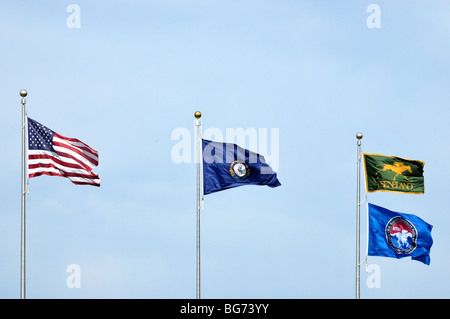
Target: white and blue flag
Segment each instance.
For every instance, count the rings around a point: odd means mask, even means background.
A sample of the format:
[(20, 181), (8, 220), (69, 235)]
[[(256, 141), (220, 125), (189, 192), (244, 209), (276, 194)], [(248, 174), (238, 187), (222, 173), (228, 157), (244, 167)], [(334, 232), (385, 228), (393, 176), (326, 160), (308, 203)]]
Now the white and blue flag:
[(392, 211), (382, 207), (369, 203), (368, 221), (369, 223), (368, 246), (368, 256), (377, 256), (399, 258), (410, 257), (414, 260), (420, 261), (427, 265), (430, 265), (430, 250), (433, 243), (431, 232), (433, 226), (429, 224), (420, 218), (412, 214), (401, 213)]

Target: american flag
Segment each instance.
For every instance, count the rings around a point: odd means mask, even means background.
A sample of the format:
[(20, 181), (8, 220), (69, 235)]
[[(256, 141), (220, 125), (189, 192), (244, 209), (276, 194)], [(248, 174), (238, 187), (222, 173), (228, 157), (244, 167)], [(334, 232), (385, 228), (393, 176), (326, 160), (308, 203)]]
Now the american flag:
[(28, 117), (28, 174), (29, 178), (35, 177), (41, 175), (60, 176), (68, 178), (75, 184), (79, 185), (88, 184), (86, 185), (100, 186), (100, 177), (91, 170), (98, 165), (98, 152), (79, 140), (74, 138), (69, 138), (62, 136), (34, 120)]

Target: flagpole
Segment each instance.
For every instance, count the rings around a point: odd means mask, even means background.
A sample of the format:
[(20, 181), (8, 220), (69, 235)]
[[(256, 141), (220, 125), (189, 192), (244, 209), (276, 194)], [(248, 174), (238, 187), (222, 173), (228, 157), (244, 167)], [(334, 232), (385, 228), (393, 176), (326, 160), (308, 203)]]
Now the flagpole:
[(357, 200), (356, 233), (356, 299), (360, 299), (360, 181), (361, 147), (361, 140), (363, 137), (362, 133), (358, 132), (356, 135), (357, 140)]
[(200, 118), (202, 114), (197, 110), (194, 115), (196, 119), (194, 122), (196, 127), (197, 145), (197, 208), (196, 212), (197, 218), (197, 229), (196, 236), (197, 234), (196, 243), (196, 298), (200, 300), (200, 203), (201, 199), (200, 178), (200, 171), (201, 155), (202, 139), (201, 122)]
[(26, 90), (21, 90), (20, 92), (22, 108), (22, 161), (21, 196), (21, 275), (20, 280), (21, 284), (20, 291), (20, 295), (21, 299), (26, 299), (26, 282), (25, 278), (26, 270), (25, 264), (26, 250), (25, 252), (26, 244), (26, 238), (25, 233), (26, 227), (25, 223), (26, 201), (26, 121), (26, 107), (25, 109), (27, 92)]

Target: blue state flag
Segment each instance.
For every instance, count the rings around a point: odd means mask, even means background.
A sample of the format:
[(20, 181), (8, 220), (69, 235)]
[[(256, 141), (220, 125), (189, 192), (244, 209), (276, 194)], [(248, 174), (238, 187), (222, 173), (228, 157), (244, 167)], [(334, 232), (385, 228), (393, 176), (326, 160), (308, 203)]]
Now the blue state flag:
[(417, 260), (427, 265), (430, 265), (430, 250), (433, 243), (431, 232), (433, 226), (427, 223), (423, 220), (415, 215), (391, 211), (385, 208), (369, 203), (369, 210), (368, 223), (369, 221), (368, 252), (368, 256), (378, 256), (398, 258), (410, 257), (414, 260)]
[(240, 147), (238, 145), (230, 143), (215, 142), (208, 140), (202, 139), (203, 159), (203, 183), (204, 195), (227, 189), (245, 185), (266, 185), (272, 187), (276, 187), (281, 185), (277, 178), (277, 174), (272, 169), (265, 161), (263, 156)]

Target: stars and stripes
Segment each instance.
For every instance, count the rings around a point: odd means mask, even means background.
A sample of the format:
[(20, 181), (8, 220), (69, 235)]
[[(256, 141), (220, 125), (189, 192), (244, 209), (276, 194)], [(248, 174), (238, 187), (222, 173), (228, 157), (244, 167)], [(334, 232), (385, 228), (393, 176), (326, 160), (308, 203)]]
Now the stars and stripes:
[(79, 185), (88, 184), (86, 185), (100, 186), (100, 177), (91, 170), (98, 165), (98, 152), (79, 140), (74, 138), (69, 138), (62, 136), (34, 120), (28, 117), (28, 176), (30, 178), (42, 175), (59, 176), (68, 178), (75, 184)]

